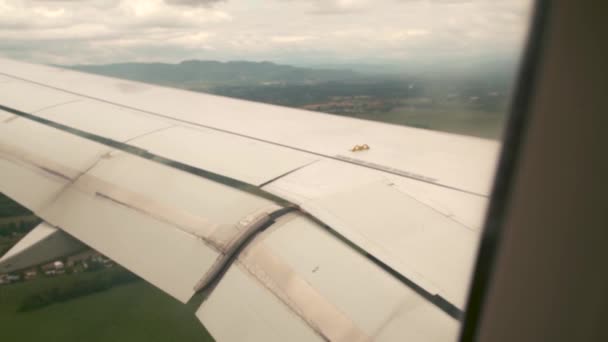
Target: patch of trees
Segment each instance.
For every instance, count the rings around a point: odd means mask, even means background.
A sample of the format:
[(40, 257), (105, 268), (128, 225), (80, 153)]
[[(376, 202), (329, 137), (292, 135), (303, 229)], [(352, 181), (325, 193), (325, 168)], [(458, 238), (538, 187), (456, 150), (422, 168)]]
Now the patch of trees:
[(32, 213), (27, 208), (23, 207), (16, 202), (11, 199), (0, 193), (0, 217), (9, 217), (16, 216), (31, 215)]
[(424, 95), (424, 90), (420, 87), (411, 87), (409, 82), (397, 80), (383, 80), (379, 81), (361, 81), (357, 82), (335, 81), (312, 84), (259, 85), (253, 86), (220, 86), (212, 88), (211, 92), (218, 95), (274, 104), (294, 107), (311, 104), (328, 102), (333, 97), (366, 96), (381, 100), (396, 99), (402, 99)]
[(129, 283), (141, 279), (134, 274), (122, 268), (113, 268), (115, 269), (105, 271), (90, 279), (81, 279), (48, 289), (24, 298), (18, 310), (20, 312), (26, 312), (36, 310), (57, 303), (63, 302), (103, 291), (107, 290), (115, 286)]
[(40, 223), (40, 220), (33, 220), (31, 221), (10, 222), (8, 223), (0, 224), (0, 237), (4, 237), (11, 236), (15, 233), (20, 234), (24, 234), (30, 231)]
[(269, 62), (234, 61), (228, 62), (191, 60), (176, 64), (154, 63), (125, 63), (102, 65), (79, 65), (68, 67), (73, 69), (92, 73), (144, 82), (160, 84), (187, 84), (191, 83), (224, 84), (255, 84), (261, 82), (281, 81), (286, 82), (302, 82), (302, 80), (323, 81), (351, 79), (360, 77), (362, 75), (350, 70), (318, 69), (282, 65)]

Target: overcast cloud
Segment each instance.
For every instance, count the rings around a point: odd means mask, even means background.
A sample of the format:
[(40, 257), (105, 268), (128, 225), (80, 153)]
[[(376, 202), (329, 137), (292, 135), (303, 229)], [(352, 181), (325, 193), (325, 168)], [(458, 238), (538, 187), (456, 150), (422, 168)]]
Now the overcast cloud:
[(0, 55), (42, 63), (102, 63), (132, 61), (156, 61), (175, 62), (187, 59), (252, 60), (269, 60), (289, 63), (294, 62), (334, 63), (387, 61), (396, 63), (428, 59), (466, 58), (493, 55), (517, 56), (527, 27), (530, 0), (495, 1), (485, 0), (212, 0), (84, 0), (0, 0)]

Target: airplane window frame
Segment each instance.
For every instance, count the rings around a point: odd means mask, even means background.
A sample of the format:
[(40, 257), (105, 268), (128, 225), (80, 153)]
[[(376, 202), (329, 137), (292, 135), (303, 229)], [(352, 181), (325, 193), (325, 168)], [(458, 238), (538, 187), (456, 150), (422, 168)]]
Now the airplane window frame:
[(493, 275), (505, 221), (507, 216), (507, 204), (510, 198), (515, 181), (515, 175), (521, 155), (531, 112), (533, 90), (537, 84), (539, 77), (539, 65), (541, 61), (550, 10), (550, 1), (544, 0), (536, 0), (533, 5), (526, 44), (523, 51), (515, 84), (514, 93), (509, 110), (493, 186), (488, 207), (485, 214), (486, 218), (483, 231), (480, 238), (479, 246), (471, 281), (464, 319), (462, 323), (459, 341), (470, 341), (475, 340), (477, 330), (483, 314), (483, 306), (487, 298)]

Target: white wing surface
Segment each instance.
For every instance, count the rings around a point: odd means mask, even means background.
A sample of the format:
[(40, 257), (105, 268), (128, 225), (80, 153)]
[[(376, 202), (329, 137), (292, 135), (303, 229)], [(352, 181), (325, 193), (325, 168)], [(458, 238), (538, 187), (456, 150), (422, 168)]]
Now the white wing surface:
[[(196, 315), (219, 341), (266, 340), (396, 341), (405, 340), (442, 341), (456, 337), (492, 177), (498, 142), (248, 102), (0, 59), (0, 191), (27, 207), (50, 226), (102, 252), (184, 303), (200, 290), (209, 291)], [(9, 252), (12, 258), (39, 260), (25, 257), (36, 244), (28, 243)], [(368, 144), (369, 150), (352, 152), (353, 145)]]

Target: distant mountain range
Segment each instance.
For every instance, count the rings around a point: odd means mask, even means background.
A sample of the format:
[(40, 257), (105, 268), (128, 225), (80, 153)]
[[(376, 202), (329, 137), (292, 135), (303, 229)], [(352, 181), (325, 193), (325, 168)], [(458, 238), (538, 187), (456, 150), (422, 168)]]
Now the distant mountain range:
[(265, 84), (274, 85), (283, 83), (296, 84), (311, 84), (330, 81), (352, 80), (358, 78), (360, 74), (351, 70), (323, 69), (310, 68), (276, 64), (271, 62), (260, 62), (238, 61), (225, 62), (192, 60), (182, 62), (178, 64), (156, 63), (125, 63), (101, 65), (85, 65), (63, 66), (71, 69), (149, 83), (166, 84), (177, 84), (181, 86), (202, 83), (211, 85), (218, 84), (226, 85), (233, 84)]

